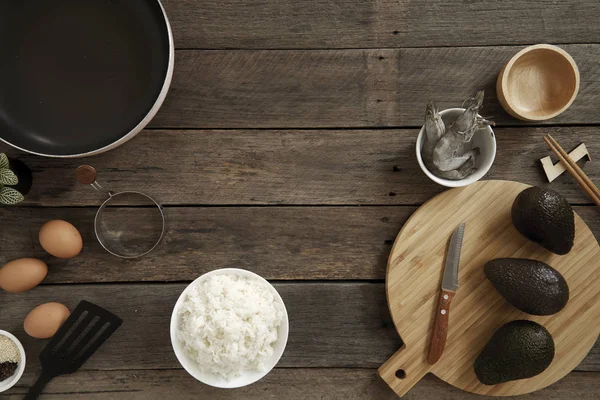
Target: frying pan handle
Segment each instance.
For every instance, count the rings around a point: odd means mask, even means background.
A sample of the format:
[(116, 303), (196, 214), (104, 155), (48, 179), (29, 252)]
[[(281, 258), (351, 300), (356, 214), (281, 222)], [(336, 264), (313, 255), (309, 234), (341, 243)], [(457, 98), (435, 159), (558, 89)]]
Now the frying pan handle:
[(380, 376), (398, 396), (402, 397), (426, 375), (430, 369), (430, 365), (426, 362), (425, 354), (410, 352), (403, 346), (378, 369), (378, 373)]
[(41, 375), (35, 383), (30, 389), (24, 399), (25, 400), (33, 400), (38, 399), (42, 392), (45, 386), (52, 380), (52, 376), (46, 374), (42, 371)]

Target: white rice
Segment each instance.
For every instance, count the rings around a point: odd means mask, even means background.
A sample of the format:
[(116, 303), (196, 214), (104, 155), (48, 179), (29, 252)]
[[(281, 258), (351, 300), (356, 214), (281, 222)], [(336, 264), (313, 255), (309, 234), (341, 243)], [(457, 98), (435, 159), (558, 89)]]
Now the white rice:
[(273, 344), (277, 341), (279, 328), (283, 318), (283, 309), (269, 287), (259, 280), (235, 275), (213, 275), (193, 287), (184, 300), (178, 313), (181, 321), (177, 335), (184, 345), (184, 350), (189, 357), (196, 362), (202, 372), (217, 374), (227, 379), (235, 377), (248, 370), (263, 371), (265, 362), (273, 355)]

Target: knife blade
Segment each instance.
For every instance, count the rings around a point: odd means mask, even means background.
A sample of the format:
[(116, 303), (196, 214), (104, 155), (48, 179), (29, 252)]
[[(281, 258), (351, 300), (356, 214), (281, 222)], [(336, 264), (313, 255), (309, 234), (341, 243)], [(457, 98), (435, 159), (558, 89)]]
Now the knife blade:
[(441, 288), (447, 290), (456, 291), (458, 287), (458, 270), (462, 245), (466, 223), (462, 223), (453, 233), (450, 242), (446, 259)]
[(447, 337), (448, 327), (450, 304), (458, 288), (458, 270), (460, 262), (460, 257), (466, 223), (462, 223), (454, 232), (451, 237), (447, 255), (446, 257), (439, 298), (435, 316), (431, 343), (428, 356), (428, 362), (433, 365), (439, 360), (443, 353)]

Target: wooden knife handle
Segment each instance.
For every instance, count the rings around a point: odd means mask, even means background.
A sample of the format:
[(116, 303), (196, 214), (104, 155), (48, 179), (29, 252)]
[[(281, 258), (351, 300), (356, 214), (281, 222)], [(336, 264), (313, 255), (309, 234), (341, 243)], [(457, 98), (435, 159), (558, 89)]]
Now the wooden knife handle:
[(450, 306), (452, 300), (455, 295), (455, 292), (447, 290), (441, 290), (435, 317), (431, 343), (428, 356), (428, 362), (432, 365), (438, 361), (442, 355), (445, 347), (448, 330), (448, 326)]

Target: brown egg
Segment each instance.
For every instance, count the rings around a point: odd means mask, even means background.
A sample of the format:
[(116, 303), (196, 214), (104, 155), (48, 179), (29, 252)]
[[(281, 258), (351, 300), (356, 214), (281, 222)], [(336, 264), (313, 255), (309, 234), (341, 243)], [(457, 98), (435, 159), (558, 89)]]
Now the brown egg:
[(24, 292), (33, 288), (39, 284), (46, 276), (48, 271), (47, 265), (43, 261), (32, 258), (23, 258), (11, 261), (4, 265), (0, 270), (0, 288), (8, 292), (17, 293)]
[(50, 302), (38, 306), (31, 311), (24, 320), (24, 329), (29, 335), (35, 338), (43, 339), (52, 337), (69, 316), (70, 312), (68, 308), (62, 304), (55, 302)]
[(52, 220), (43, 225), (39, 233), (39, 241), (43, 248), (50, 254), (58, 258), (72, 258), (79, 254), (82, 248), (82, 239), (80, 233), (73, 225), (68, 222), (60, 220)]

